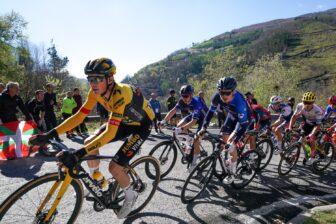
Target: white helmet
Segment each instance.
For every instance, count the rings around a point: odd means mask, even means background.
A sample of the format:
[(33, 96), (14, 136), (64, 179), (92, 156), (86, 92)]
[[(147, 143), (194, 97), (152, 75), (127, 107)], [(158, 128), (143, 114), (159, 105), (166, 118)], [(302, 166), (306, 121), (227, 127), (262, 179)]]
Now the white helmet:
[(275, 96), (277, 95), (273, 96), (270, 98), (270, 103), (273, 104), (279, 103), (282, 102), (282, 98), (279, 96)]

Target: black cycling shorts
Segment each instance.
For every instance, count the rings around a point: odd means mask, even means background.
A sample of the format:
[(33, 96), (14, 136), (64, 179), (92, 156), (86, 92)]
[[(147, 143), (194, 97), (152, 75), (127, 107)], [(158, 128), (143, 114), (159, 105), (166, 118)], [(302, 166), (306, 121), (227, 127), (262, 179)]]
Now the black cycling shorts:
[[(139, 150), (144, 141), (145, 141), (150, 134), (152, 126), (150, 121), (146, 122), (145, 122), (140, 126), (132, 126), (121, 123), (116, 134), (115, 138), (109, 142), (113, 142), (127, 138), (123, 144), (115, 155), (113, 160), (119, 164), (119, 165), (124, 166), (129, 164), (129, 162)], [(106, 128), (106, 124), (105, 124), (100, 127), (98, 132), (96, 133), (96, 137), (97, 136), (103, 132), (104, 132)]]

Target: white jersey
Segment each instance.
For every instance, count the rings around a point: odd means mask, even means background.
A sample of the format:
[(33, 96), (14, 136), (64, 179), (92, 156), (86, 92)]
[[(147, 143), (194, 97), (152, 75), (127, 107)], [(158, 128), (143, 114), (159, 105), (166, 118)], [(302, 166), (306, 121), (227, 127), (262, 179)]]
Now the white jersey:
[(318, 124), (322, 124), (321, 123), (323, 116), (323, 112), (321, 108), (315, 104), (313, 104), (313, 108), (309, 111), (308, 111), (304, 109), (304, 105), (303, 103), (299, 103), (296, 108), (296, 110), (294, 114), (299, 115), (301, 115), (303, 118), (305, 123), (312, 125)]

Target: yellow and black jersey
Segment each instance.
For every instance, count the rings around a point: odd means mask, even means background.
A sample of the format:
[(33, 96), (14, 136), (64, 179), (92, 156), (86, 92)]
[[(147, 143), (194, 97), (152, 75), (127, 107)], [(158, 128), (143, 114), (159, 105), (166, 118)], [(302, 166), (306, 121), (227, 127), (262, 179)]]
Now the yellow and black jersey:
[(143, 122), (147, 122), (153, 120), (155, 115), (151, 108), (149, 103), (143, 96), (140, 90), (127, 84), (115, 83), (111, 95), (107, 98), (95, 94), (90, 90), (86, 101), (76, 114), (66, 120), (56, 128), (57, 133), (60, 134), (72, 129), (79, 125), (95, 106), (98, 101), (110, 114), (106, 130), (91, 142), (83, 147), (89, 152), (106, 144), (115, 137), (116, 134), (121, 123), (131, 126), (140, 126)]

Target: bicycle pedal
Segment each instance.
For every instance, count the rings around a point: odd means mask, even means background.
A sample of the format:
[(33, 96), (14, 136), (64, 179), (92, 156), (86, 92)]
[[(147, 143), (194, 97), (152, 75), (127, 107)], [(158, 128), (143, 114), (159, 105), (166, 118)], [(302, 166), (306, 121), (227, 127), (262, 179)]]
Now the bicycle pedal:
[(118, 209), (118, 211), (121, 207), (118, 203), (114, 203), (112, 202), (108, 207), (108, 209)]

